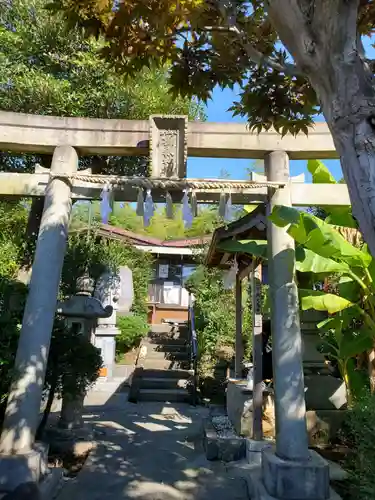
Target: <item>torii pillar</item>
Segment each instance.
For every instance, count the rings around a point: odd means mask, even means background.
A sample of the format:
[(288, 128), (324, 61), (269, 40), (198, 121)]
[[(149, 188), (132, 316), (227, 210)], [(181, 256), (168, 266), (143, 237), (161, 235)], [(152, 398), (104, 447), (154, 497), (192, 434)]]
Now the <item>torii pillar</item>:
[[(327, 462), (315, 452), (309, 450), (306, 423), (306, 412), (302, 356), (302, 343), (299, 316), (298, 290), (295, 281), (295, 254), (294, 241), (288, 234), (286, 228), (280, 228), (270, 223), (268, 227), (269, 281), (270, 287), (274, 385), (275, 393), (276, 449), (265, 449), (262, 453), (262, 481), (255, 480), (256, 498), (263, 498), (301, 500), (326, 500), (330, 498), (329, 469)], [(275, 151), (265, 155), (265, 166), (268, 181), (285, 183), (285, 187), (269, 187), (268, 200), (269, 213), (277, 205), (291, 206), (291, 197), (289, 163), (288, 153), (282, 151)]]
[(32, 274), (25, 308), (15, 364), (15, 374), (10, 390), (0, 442), (0, 491), (9, 491), (26, 481), (38, 481), (42, 472), (43, 452), (35, 447), (35, 435), (39, 423), (43, 389), (51, 337), (56, 310), (58, 292), (67, 241), (69, 220), (71, 212), (71, 182), (66, 178), (57, 176), (74, 174), (78, 167), (78, 157), (75, 149), (69, 146), (60, 146), (55, 149), (52, 162), (50, 179), (46, 190), (43, 214), (32, 269)]

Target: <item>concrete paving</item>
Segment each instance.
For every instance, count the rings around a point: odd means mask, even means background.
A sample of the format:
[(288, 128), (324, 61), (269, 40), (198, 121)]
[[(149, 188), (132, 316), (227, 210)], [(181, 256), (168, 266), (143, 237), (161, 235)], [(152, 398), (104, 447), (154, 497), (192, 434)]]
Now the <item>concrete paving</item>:
[(171, 405), (166, 403), (152, 402), (133, 404), (128, 402), (126, 393), (116, 393), (111, 396), (102, 391), (94, 391), (86, 399), (86, 410), (85, 421), (91, 425), (96, 433), (98, 446), (91, 454), (77, 478), (67, 481), (56, 500), (119, 500), (124, 499), (147, 500), (242, 500), (248, 500), (248, 491), (246, 481), (230, 471), (224, 464), (207, 461), (202, 448), (202, 418), (207, 415), (207, 409), (190, 407), (186, 404)]

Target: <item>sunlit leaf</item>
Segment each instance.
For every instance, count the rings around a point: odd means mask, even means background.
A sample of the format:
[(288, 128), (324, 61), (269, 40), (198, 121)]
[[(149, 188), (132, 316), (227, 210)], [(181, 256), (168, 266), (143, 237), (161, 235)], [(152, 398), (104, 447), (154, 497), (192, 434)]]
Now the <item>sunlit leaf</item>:
[(322, 161), (318, 160), (314, 160), (310, 159), (307, 163), (307, 167), (312, 176), (313, 183), (323, 183), (327, 184), (329, 183), (336, 184), (336, 180)]
[(326, 311), (330, 314), (336, 313), (350, 307), (354, 305), (351, 301), (337, 295), (332, 294), (319, 291), (306, 290), (302, 289), (303, 290), (299, 290), (300, 301), (302, 309), (305, 310), (313, 309), (319, 311)]
[(297, 242), (321, 256), (343, 262), (352, 267), (368, 267), (372, 260), (371, 256), (350, 244), (343, 236), (330, 225), (311, 214), (290, 207), (280, 206), (276, 206), (269, 217), (272, 222), (280, 227), (285, 227), (289, 225), (288, 232)]
[(297, 271), (302, 272), (309, 272), (317, 274), (346, 273), (350, 269), (348, 265), (343, 262), (338, 262), (328, 258), (323, 257), (314, 252), (304, 248), (300, 246), (296, 246), (296, 267)]
[(218, 244), (218, 250), (223, 250), (230, 253), (243, 253), (251, 255), (257, 257), (265, 259), (267, 258), (267, 241), (261, 240), (245, 240), (235, 241), (232, 240)]

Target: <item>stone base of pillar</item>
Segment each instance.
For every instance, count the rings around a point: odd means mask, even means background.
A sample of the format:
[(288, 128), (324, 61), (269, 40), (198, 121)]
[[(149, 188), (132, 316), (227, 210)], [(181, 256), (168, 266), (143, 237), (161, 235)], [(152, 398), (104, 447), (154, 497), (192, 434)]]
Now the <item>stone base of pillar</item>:
[[(249, 493), (249, 497), (253, 500), (283, 500), (288, 499), (294, 497), (288, 496), (283, 499), (279, 497), (275, 497), (269, 494), (269, 493), (265, 487), (264, 482), (262, 477), (261, 468), (256, 467), (247, 475), (246, 479)], [(327, 500), (341, 500), (341, 498), (331, 487), (329, 490), (329, 495)]]
[(22, 483), (33, 482), (39, 484), (43, 477), (47, 475), (49, 471), (48, 466), (48, 446), (41, 443), (36, 443), (34, 449), (23, 454), (11, 455), (0, 454), (0, 492), (3, 493), (12, 491)]
[(299, 500), (329, 500), (331, 495), (330, 492), (329, 469), (328, 463), (317, 453), (313, 451), (309, 451), (309, 460), (305, 461), (291, 461), (282, 459), (277, 456), (272, 449), (267, 449), (262, 452), (262, 475), (264, 487), (270, 496), (278, 499)]

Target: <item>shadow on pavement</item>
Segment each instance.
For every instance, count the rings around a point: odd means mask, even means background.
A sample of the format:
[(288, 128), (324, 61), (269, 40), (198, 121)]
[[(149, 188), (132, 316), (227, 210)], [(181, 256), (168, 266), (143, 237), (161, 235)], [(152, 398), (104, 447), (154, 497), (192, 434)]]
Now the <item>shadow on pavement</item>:
[(58, 496), (58, 500), (115, 500), (128, 499), (151, 500), (228, 500), (248, 500), (246, 483), (243, 479), (231, 477), (223, 464), (207, 462), (202, 447), (202, 420), (207, 414), (207, 409), (200, 407), (192, 407), (187, 404), (173, 404), (154, 402), (133, 404), (128, 402), (126, 392), (117, 392), (110, 396), (104, 392), (95, 391), (88, 396), (85, 411), (85, 422), (91, 426), (96, 434), (97, 448), (93, 450), (83, 469), (77, 477), (66, 484)]

